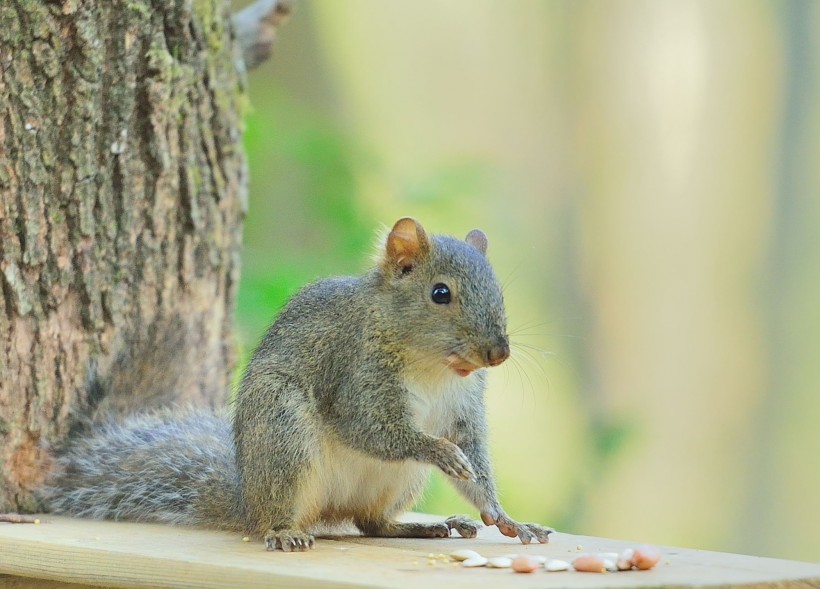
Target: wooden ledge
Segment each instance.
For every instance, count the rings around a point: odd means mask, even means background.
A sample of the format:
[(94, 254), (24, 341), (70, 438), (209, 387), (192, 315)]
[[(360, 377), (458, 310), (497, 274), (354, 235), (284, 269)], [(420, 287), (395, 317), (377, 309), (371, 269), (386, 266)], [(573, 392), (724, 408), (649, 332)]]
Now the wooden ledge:
[(260, 543), (243, 542), (239, 535), (150, 524), (89, 521), (43, 515), (41, 524), (0, 524), (0, 587), (66, 589), (79, 586), (197, 588), (288, 587), (370, 587), (397, 588), (442, 587), (473, 589), (484, 587), (553, 587), (588, 588), (661, 587), (668, 588), (733, 587), (777, 589), (820, 588), (820, 565), (800, 562), (677, 548), (662, 548), (663, 558), (654, 570), (599, 574), (575, 572), (516, 574), (509, 570), (467, 569), (440, 562), (432, 566), (428, 564), (428, 554), (448, 553), (457, 548), (471, 548), (486, 556), (498, 556), (511, 553), (541, 555), (570, 561), (579, 547), (588, 552), (616, 552), (635, 543), (559, 533), (553, 534), (551, 544), (526, 546), (500, 535), (494, 527), (482, 530), (477, 539), (404, 540), (349, 537), (318, 540), (315, 550), (303, 553), (266, 552)]

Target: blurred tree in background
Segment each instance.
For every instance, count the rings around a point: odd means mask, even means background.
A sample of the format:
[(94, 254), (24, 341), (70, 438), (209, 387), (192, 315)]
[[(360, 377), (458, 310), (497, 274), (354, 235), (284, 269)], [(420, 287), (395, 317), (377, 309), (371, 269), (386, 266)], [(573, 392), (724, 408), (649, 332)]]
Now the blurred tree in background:
[[(490, 257), (505, 285), (514, 346), (513, 360), (490, 372), (491, 441), (504, 502), (515, 517), (542, 521), (568, 531), (802, 559), (820, 560), (820, 395), (820, 263), (820, 85), (820, 5), (809, 0), (562, 2), (302, 0), (276, 49), (282, 55), (251, 74), (251, 111), (246, 137), (252, 176), (238, 319), (246, 351), (253, 347), (285, 298), (310, 279), (326, 275), (356, 273), (367, 267), (376, 229), (405, 214), (415, 215), (434, 231), (463, 235), (476, 225), (490, 234)], [(438, 476), (421, 508), (451, 514), (467, 508)]]

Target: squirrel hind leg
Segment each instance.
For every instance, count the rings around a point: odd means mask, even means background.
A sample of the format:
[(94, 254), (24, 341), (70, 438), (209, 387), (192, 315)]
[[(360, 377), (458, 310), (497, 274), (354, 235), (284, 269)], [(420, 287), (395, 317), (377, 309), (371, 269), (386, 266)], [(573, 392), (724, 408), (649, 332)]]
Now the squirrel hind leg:
[(450, 528), (446, 522), (426, 523), (411, 523), (399, 522), (387, 518), (372, 520), (355, 520), (355, 524), (364, 536), (392, 538), (445, 538), (450, 536)]

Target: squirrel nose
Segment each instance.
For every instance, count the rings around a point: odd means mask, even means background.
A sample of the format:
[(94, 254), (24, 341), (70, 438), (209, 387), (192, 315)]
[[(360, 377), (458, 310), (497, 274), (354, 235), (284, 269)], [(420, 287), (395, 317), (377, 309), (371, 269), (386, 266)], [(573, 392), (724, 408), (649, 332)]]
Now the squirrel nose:
[(510, 353), (509, 343), (506, 337), (498, 339), (497, 343), (486, 350), (486, 361), (489, 366), (496, 366), (501, 364), (509, 357)]

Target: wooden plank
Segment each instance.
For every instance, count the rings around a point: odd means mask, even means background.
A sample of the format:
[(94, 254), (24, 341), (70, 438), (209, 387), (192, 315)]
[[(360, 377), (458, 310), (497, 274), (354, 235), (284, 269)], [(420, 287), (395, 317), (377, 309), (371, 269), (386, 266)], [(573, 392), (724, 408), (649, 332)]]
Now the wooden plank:
[(428, 566), (428, 556), (468, 547), (490, 557), (512, 553), (542, 555), (571, 561), (581, 545), (583, 551), (618, 551), (635, 543), (557, 533), (550, 544), (523, 546), (515, 540), (503, 537), (493, 528), (484, 529), (475, 541), (456, 538), (433, 540), (374, 539), (351, 536), (321, 539), (312, 552), (290, 554), (265, 552), (260, 543), (246, 543), (233, 534), (146, 524), (103, 522), (44, 516), (42, 524), (0, 524), (0, 574), (15, 576), (17, 585), (4, 585), (11, 578), (0, 576), (0, 586), (28, 587), (25, 578), (93, 586), (186, 588), (299, 587), (377, 587), (401, 589), (445, 584), (449, 587), (471, 589), (496, 586), (525, 587), (558, 586), (585, 589), (661, 587), (733, 587), (755, 589), (820, 589), (820, 564), (808, 563), (677, 548), (661, 548), (665, 558), (654, 570), (599, 574), (570, 572), (521, 575), (508, 570), (466, 569), (445, 563)]

